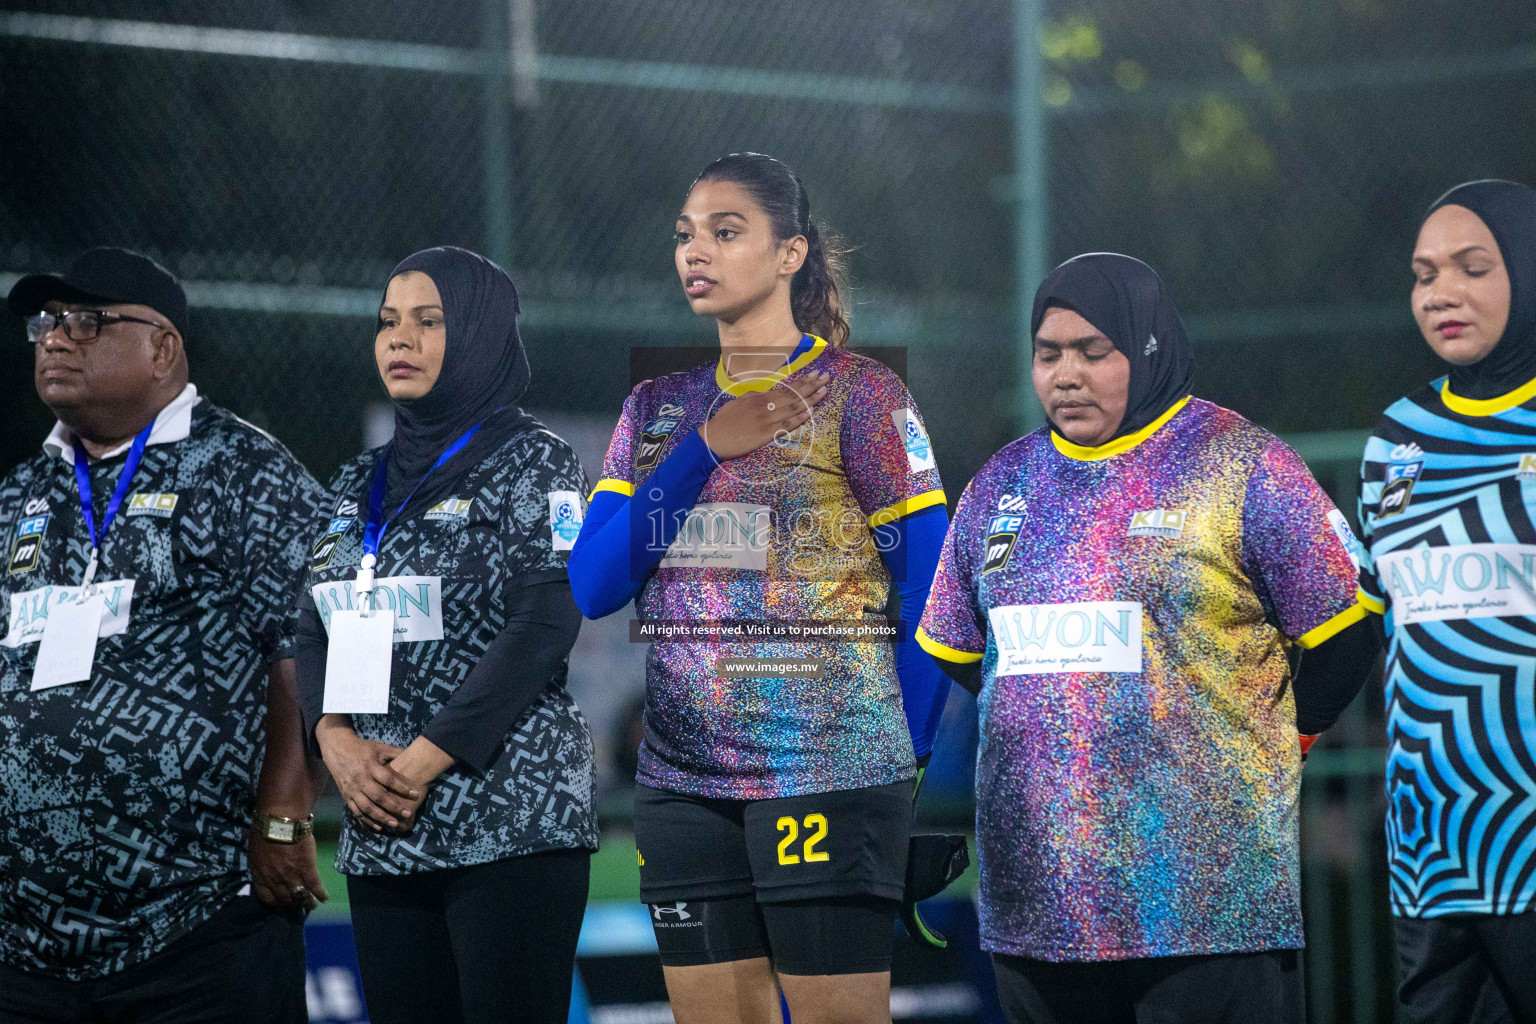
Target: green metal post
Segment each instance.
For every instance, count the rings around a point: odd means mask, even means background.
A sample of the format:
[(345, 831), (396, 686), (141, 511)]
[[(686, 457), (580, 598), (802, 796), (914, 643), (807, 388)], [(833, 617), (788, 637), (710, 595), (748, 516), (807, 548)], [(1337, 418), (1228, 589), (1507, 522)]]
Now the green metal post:
[(1303, 892), (1306, 958), (1307, 1003), (1312, 1024), (1335, 1024), (1334, 926), (1332, 913), (1331, 866), (1327, 851), (1325, 786), (1326, 778), (1319, 770), (1324, 765), (1314, 765), (1304, 776), (1301, 804), (1304, 880)]
[(1048, 190), (1048, 128), (1043, 100), (1044, 63), (1039, 40), (1045, 0), (1014, 0), (1014, 81), (1012, 98), (1014, 138), (1014, 186), (1016, 237), (1015, 323), (1019, 366), (1017, 420), (1023, 434), (1045, 422), (1030, 384), (1029, 371), (1032, 361), (1032, 339), (1029, 328), (1034, 292), (1048, 270), (1049, 249), (1047, 196)]
[(508, 9), (507, 0), (482, 0), (482, 49), (486, 58), (482, 75), (482, 155), (484, 190), (484, 242), (487, 256), (509, 271), (513, 256), (511, 111), (510, 90), (510, 45), (505, 15)]

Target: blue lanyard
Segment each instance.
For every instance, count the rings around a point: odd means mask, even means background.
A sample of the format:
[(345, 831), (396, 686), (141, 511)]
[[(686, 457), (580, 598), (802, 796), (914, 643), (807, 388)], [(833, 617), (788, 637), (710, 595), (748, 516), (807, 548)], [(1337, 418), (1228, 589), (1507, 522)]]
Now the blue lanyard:
[(141, 462), (154, 425), (153, 420), (134, 439), (106, 510), (98, 533), (94, 515), (92, 487), (89, 468), (89, 455), (79, 437), (74, 438), (74, 470), (83, 514), (91, 539), (91, 555), (81, 586), (89, 587), (92, 583), (98, 567), (100, 550), (109, 529), (131, 486), (132, 479)]
[(368, 516), (362, 539), (363, 555), (361, 559), (358, 590), (372, 590), (372, 573), (385, 531), (394, 518), (400, 513), (430, 475), (463, 449), (483, 424), (484, 419), (463, 434), (442, 453), (424, 476), (386, 520), (383, 514), (383, 508), (386, 489), (388, 451), (381, 456), (374, 470), (368, 509)]

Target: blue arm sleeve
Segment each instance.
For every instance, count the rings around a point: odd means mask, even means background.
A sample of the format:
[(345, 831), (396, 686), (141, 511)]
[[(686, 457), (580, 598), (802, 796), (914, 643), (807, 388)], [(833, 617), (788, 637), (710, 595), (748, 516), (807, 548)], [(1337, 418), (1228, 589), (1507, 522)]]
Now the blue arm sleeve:
[[(594, 495), (582, 527), (574, 543), (567, 567), (575, 603), (587, 619), (598, 619), (621, 609), (637, 596), (648, 574), (658, 564), (718, 462), (696, 431), (684, 439), (630, 498), (609, 490)], [(658, 521), (663, 525), (659, 544), (649, 544), (645, 535), (633, 536), (632, 524)]]
[(900, 604), (900, 616), (907, 628), (907, 636), (895, 649), (896, 662), (913, 749), (920, 763), (929, 756), (948, 693), (950, 680), (916, 640), (916, 629), (924, 611), (948, 526), (948, 515), (941, 504), (876, 528), (873, 532), (885, 562), (895, 578)]

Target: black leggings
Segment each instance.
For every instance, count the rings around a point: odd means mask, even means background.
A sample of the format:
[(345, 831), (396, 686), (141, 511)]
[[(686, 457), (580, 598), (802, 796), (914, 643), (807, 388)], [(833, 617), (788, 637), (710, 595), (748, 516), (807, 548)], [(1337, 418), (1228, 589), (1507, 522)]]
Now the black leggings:
[(348, 876), (348, 888), (357, 951), (370, 1022), (378, 1024), (566, 1024), (577, 940), (588, 893), (590, 850), (563, 850), (511, 858), (483, 865), (398, 876)]

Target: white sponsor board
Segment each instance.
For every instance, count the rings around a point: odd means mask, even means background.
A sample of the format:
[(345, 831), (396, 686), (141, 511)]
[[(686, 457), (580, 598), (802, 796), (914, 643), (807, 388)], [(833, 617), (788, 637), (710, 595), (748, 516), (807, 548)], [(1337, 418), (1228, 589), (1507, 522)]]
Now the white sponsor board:
[[(43, 636), (50, 610), (64, 603), (76, 603), (83, 588), (76, 586), (47, 586), (12, 595), (7, 633), (0, 641), (0, 646), (14, 648), (39, 641)], [(111, 580), (94, 584), (104, 599), (104, 610), (97, 633), (98, 638), (125, 633), (129, 623), (135, 580)]]
[(690, 510), (659, 564), (663, 567), (713, 567), (767, 571), (767, 552), (772, 533), (771, 511), (768, 506), (748, 503), (723, 502), (697, 504)]
[(1395, 624), (1496, 617), (1536, 616), (1536, 545), (1480, 543), (1395, 551), (1380, 557), (1377, 566), (1379, 577), (1390, 598)]
[[(394, 618), (393, 636), (396, 643), (441, 640), (443, 635), (440, 577), (416, 576), (378, 578), (374, 584), (374, 607), (391, 610)], [(318, 584), (312, 586), (312, 594), (325, 627), (329, 634), (332, 614), (339, 610), (353, 610), (359, 608), (355, 602), (354, 581), (348, 580)]]
[(996, 676), (1083, 672), (1137, 673), (1142, 669), (1142, 606), (1140, 602), (1073, 602), (1069, 603), (1000, 606), (989, 610), (991, 628), (998, 652)]

